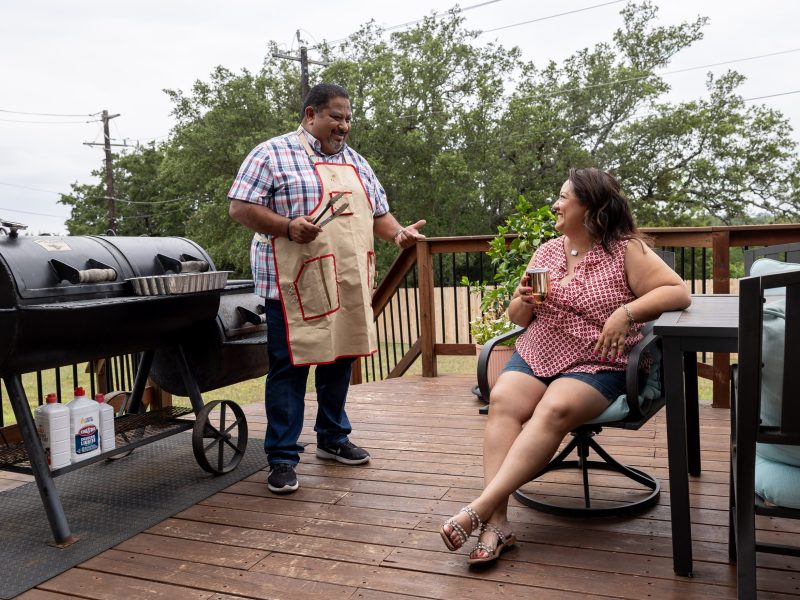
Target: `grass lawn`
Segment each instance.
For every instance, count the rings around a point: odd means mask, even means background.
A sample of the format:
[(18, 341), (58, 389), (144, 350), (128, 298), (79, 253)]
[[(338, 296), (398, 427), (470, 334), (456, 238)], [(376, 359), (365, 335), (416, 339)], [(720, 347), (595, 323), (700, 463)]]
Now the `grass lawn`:
[[(264, 386), (264, 377), (205, 392), (202, 397), (206, 402), (223, 399), (232, 400), (241, 405), (257, 402), (263, 402)], [(439, 356), (438, 361), (438, 371), (442, 374), (455, 374), (474, 375), (476, 371), (477, 356)], [(73, 378), (72, 366), (60, 368), (62, 401), (72, 400)], [(32, 373), (23, 375), (23, 383), (31, 406), (36, 407), (38, 395), (36, 375)], [(56, 370), (52, 369), (42, 372), (42, 388), (44, 394), (56, 391)], [(3, 386), (3, 413), (4, 424), (8, 425), (16, 422), (8, 397), (7, 392)], [(701, 400), (710, 401), (712, 396), (712, 381), (704, 379), (699, 379), (699, 396)], [(78, 365), (78, 382), (89, 390), (89, 377), (86, 371), (86, 364)], [(407, 372), (408, 375), (421, 375), (421, 360), (417, 359)], [(172, 403), (179, 406), (190, 406), (189, 398), (175, 396)], [(307, 391), (314, 392), (314, 379), (312, 367), (307, 386)]]

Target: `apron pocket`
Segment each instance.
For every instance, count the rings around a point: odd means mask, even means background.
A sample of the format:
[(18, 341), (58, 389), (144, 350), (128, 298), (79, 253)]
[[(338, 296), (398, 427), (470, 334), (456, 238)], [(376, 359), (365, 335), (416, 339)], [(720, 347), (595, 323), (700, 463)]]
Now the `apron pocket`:
[(332, 254), (325, 255), (305, 260), (295, 280), (294, 285), (297, 295), (303, 320), (309, 320), (321, 317), (339, 310), (339, 294), (335, 259)]

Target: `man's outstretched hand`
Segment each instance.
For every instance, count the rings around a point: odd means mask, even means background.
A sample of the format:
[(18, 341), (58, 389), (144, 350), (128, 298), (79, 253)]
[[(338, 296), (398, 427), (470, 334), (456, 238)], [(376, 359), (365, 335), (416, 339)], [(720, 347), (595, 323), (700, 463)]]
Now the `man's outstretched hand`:
[(413, 246), (418, 239), (422, 239), (427, 237), (418, 230), (426, 224), (426, 220), (420, 220), (415, 223), (401, 229), (396, 233), (393, 241), (399, 246), (404, 249)]

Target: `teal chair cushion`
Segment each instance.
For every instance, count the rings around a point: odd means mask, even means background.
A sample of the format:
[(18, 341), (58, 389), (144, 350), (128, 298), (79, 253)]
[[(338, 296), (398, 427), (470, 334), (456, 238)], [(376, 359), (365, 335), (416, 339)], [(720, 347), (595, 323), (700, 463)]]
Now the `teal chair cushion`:
[[(651, 363), (653, 366), (650, 370), (648, 378), (639, 396), (639, 404), (641, 408), (646, 401), (653, 400), (660, 398), (662, 394), (661, 370), (657, 367), (661, 360), (661, 352), (657, 346), (651, 345), (649, 351), (652, 359)], [(611, 403), (607, 409), (597, 417), (586, 424), (601, 424), (624, 420), (630, 412), (626, 394), (621, 394), (615, 401)]]
[[(800, 269), (800, 264), (784, 262), (766, 258), (760, 258), (753, 262), (751, 267), (750, 276), (760, 276), (797, 270)], [(773, 296), (785, 295), (785, 288), (773, 288), (766, 291), (766, 295)]]
[(755, 490), (758, 495), (766, 501), (776, 505), (789, 508), (800, 509), (800, 468), (783, 463), (767, 459), (756, 454)]
[[(761, 393), (761, 422), (766, 425), (779, 425), (780, 419), (784, 363), (785, 329), (785, 298), (776, 298), (765, 304), (763, 314), (762, 354), (765, 358), (762, 370)], [(779, 506), (800, 508), (800, 446), (757, 443), (756, 449), (756, 492), (764, 499)], [(759, 276), (799, 269), (800, 265), (767, 259), (759, 259), (752, 264), (751, 275)], [(778, 294), (786, 292), (776, 288)]]

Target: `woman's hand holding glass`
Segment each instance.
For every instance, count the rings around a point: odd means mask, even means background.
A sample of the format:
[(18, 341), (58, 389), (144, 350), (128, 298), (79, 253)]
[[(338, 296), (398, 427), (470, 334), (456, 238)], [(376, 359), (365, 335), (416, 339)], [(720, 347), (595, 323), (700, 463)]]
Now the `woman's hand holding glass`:
[(520, 284), (517, 289), (518, 296), (523, 304), (532, 308), (537, 305), (542, 303), (546, 297), (545, 293), (534, 291), (530, 284), (530, 279), (527, 273), (521, 278)]

